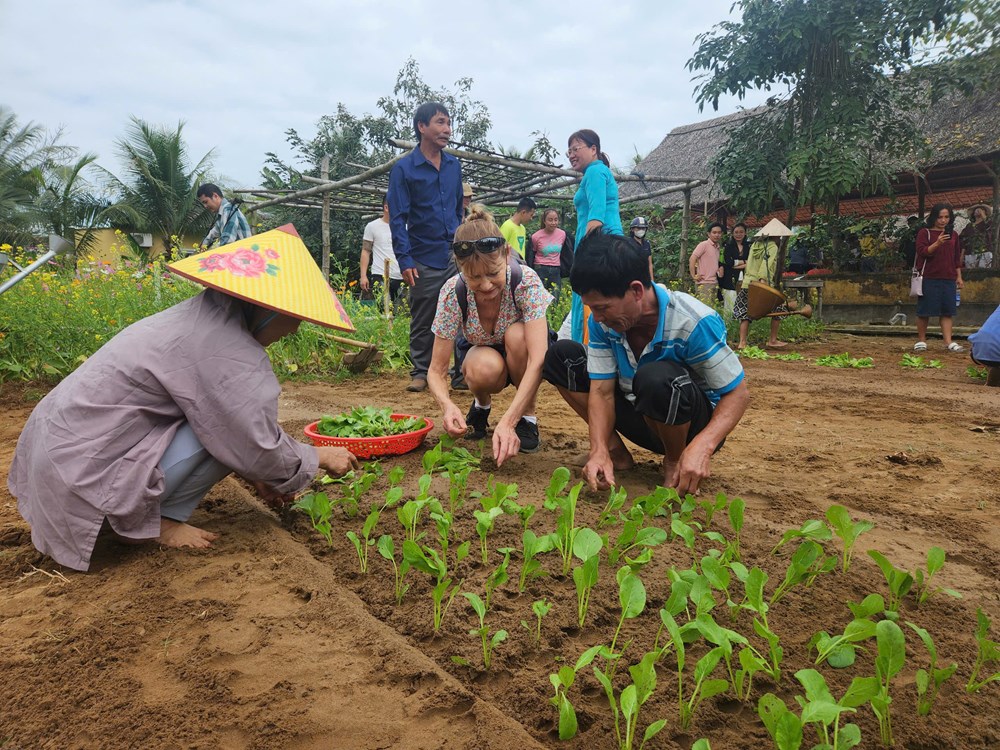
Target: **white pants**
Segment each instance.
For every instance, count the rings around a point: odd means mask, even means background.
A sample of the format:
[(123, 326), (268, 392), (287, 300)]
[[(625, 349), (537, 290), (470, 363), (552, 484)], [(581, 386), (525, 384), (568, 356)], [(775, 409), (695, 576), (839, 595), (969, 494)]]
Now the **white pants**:
[(160, 506), (160, 516), (184, 523), (188, 520), (199, 503), (212, 487), (233, 471), (217, 461), (201, 444), (188, 423), (184, 423), (177, 432), (161, 459), (159, 466), (165, 477), (165, 487)]

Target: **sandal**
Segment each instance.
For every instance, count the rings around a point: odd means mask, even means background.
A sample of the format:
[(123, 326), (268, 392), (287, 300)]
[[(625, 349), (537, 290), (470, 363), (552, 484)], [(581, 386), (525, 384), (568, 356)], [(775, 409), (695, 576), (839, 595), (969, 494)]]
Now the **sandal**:
[(947, 350), (954, 353), (960, 353), (965, 351), (965, 348), (956, 342), (953, 342), (948, 345)]
[(926, 342), (922, 341), (917, 341), (913, 347), (913, 351), (927, 351), (927, 346)]

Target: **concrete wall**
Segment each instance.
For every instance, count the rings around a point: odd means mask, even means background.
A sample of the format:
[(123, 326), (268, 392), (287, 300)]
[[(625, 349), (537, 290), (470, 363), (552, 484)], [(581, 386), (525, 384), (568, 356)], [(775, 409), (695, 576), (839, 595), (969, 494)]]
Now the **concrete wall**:
[[(94, 231), (95, 240), (90, 254), (98, 261), (118, 265), (122, 255), (128, 255), (128, 250), (123, 247), (123, 241), (117, 237), (114, 229), (98, 229)], [(165, 251), (165, 244), (160, 236), (153, 235), (153, 248), (147, 248), (151, 257), (157, 257)], [(189, 235), (182, 238), (182, 248), (191, 248), (201, 242), (202, 236)], [(81, 239), (83, 232), (78, 230), (76, 236), (77, 242)]]
[[(850, 274), (842, 273), (824, 277), (823, 318), (825, 323), (887, 323), (896, 312), (905, 313), (911, 326), (915, 320), (917, 300), (909, 297), (910, 272), (885, 272), (881, 273)], [(960, 326), (980, 326), (1000, 304), (1000, 271), (983, 269), (964, 269), (963, 274), (965, 285), (961, 293), (961, 303), (953, 323)]]

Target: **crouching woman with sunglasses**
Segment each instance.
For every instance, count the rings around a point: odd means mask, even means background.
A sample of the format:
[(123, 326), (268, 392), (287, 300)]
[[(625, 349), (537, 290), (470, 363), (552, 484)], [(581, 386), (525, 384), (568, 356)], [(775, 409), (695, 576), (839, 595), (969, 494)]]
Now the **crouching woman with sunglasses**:
[[(535, 272), (509, 258), (506, 242), (491, 215), (482, 205), (472, 204), (465, 222), (458, 227), (452, 247), (459, 273), (443, 285), (432, 327), (435, 337), (427, 386), (443, 411), (443, 427), (452, 437), (486, 438), (493, 396), (512, 382), (517, 390), (511, 405), (496, 424), (493, 435), (493, 454), (498, 466), (518, 452), (533, 453), (539, 446), (538, 426), (535, 414), (537, 390), (541, 382), (541, 370), (550, 340), (545, 312), (552, 298)], [(463, 333), (468, 349), (462, 371), (475, 401), (466, 417), (448, 395), (447, 373), (453, 345), (459, 332)]]

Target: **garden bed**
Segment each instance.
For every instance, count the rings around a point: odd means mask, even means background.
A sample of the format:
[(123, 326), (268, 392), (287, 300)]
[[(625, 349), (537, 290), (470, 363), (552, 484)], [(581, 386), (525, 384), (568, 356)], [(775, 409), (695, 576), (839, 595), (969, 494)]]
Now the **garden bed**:
[[(285, 513), (279, 521), (252, 502), (239, 482), (227, 480), (195, 520), (224, 535), (213, 552), (191, 553), (102, 545), (92, 574), (55, 581), (31, 569), (53, 570), (30, 549), (24, 526), (9, 505), (0, 510), (0, 576), (5, 600), (0, 665), (8, 677), (0, 703), (0, 736), (14, 747), (130, 745), (145, 742), (174, 747), (614, 747), (614, 725), (605, 695), (589, 666), (566, 693), (580, 721), (577, 738), (561, 743), (550, 675), (592, 646), (611, 642), (621, 613), (614, 571), (604, 556), (583, 628), (579, 626), (575, 585), (558, 574), (533, 580), (519, 595), (520, 555), (511, 555), (510, 580), (495, 590), (486, 624), (509, 633), (485, 671), (476, 615), (464, 597), (457, 596), (434, 634), (429, 575), (412, 570), (402, 606), (395, 603), (391, 565), (372, 548), (366, 576), (344, 531), (360, 532), (371, 500), (386, 494), (387, 478), (383, 476), (361, 500), (361, 513), (349, 521), (336, 509), (332, 550), (301, 513)], [(874, 653), (859, 653), (855, 666), (840, 670), (814, 665), (807, 643), (817, 631), (841, 632), (852, 617), (845, 604), (889, 589), (866, 549), (879, 549), (898, 567), (914, 571), (936, 544), (949, 554), (934, 583), (960, 590), (962, 600), (939, 593), (918, 607), (912, 595), (903, 599), (900, 622), (907, 641), (905, 666), (892, 683), (892, 722), (897, 748), (996, 747), (1000, 688), (994, 683), (971, 695), (964, 690), (975, 656), (976, 606), (995, 621), (992, 637), (1000, 635), (998, 600), (1000, 472), (996, 467), (1000, 405), (987, 400), (983, 385), (965, 376), (966, 359), (947, 357), (941, 370), (906, 370), (897, 365), (908, 342), (839, 337), (831, 342), (796, 348), (810, 358), (846, 351), (875, 359), (873, 370), (832, 370), (804, 361), (748, 361), (752, 408), (716, 460), (702, 500), (721, 494), (747, 502), (741, 541), (743, 563), (768, 573), (767, 599), (783, 577), (797, 540), (769, 554), (785, 530), (822, 516), (834, 502), (877, 525), (858, 542), (850, 571), (821, 574), (810, 587), (793, 587), (767, 614), (784, 650), (780, 681), (758, 675), (746, 704), (727, 694), (705, 700), (686, 731), (678, 727), (676, 660), (670, 651), (659, 662), (657, 690), (640, 711), (638, 737), (653, 720), (666, 719), (666, 726), (647, 747), (687, 747), (706, 736), (714, 749), (773, 746), (755, 708), (759, 694), (772, 691), (792, 708), (801, 688), (793, 673), (808, 666), (820, 670), (838, 698), (854, 676), (874, 674)], [(542, 452), (517, 458), (496, 474), (499, 481), (518, 483), (518, 503), (542, 503), (551, 472), (587, 446), (582, 428), (546, 387), (541, 396)], [(657, 546), (640, 575), (648, 595), (644, 614), (625, 622), (618, 641), (632, 640), (614, 682), (619, 690), (628, 681), (627, 669), (653, 646), (668, 588), (667, 569), (690, 567), (692, 555), (676, 539)], [(488, 538), (489, 564), (482, 565), (472, 512), (477, 500), (467, 500), (451, 530), (452, 545), (471, 539), (471, 554), (450, 571), (463, 590), (485, 596), (485, 578), (503, 558), (497, 549), (522, 546), (520, 519), (501, 514)], [(287, 385), (280, 408), (287, 429), (298, 431), (316, 414), (353, 405), (353, 395), (341, 386)], [(912, 620), (933, 635), (942, 666), (957, 661), (958, 673), (945, 684), (930, 716), (917, 717), (915, 671), (928, 665), (926, 648), (903, 621)], [(639, 467), (623, 476), (631, 499), (650, 493), (658, 478), (655, 457), (638, 451)], [(746, 610), (732, 620), (719, 592), (714, 617), (765, 649)], [(576, 527), (596, 527), (608, 495), (584, 492), (578, 504)], [(864, 748), (878, 746), (879, 726), (869, 706), (844, 719), (859, 724)], [(386, 394), (380, 406), (401, 406), (403, 379), (381, 377), (363, 390)], [(530, 605), (541, 598), (552, 603), (538, 646), (520, 620), (535, 622)], [(384, 463), (406, 468), (405, 497), (416, 495), (421, 453)], [(393, 510), (386, 510), (373, 535), (392, 534), (399, 557), (403, 529)], [(529, 524), (538, 535), (555, 529), (556, 515), (540, 508)], [(0, 465), (7, 466), (19, 425), (3, 426)], [(4, 404), (21, 424), (30, 407), (8, 391)], [(485, 490), (491, 461), (469, 479), (470, 490)], [(433, 415), (427, 394), (407, 397), (406, 406)], [(733, 537), (725, 511), (719, 511), (710, 528)], [(430, 491), (446, 502), (448, 481), (438, 475)], [(559, 574), (558, 551), (540, 557), (544, 568)], [(689, 644), (689, 661), (702, 657), (709, 648), (701, 641)], [(425, 544), (434, 546), (438, 531), (424, 522)], [(699, 561), (717, 543), (698, 538)], [(842, 542), (834, 536), (823, 548), (839, 557)], [(706, 521), (700, 507), (689, 520)]]

